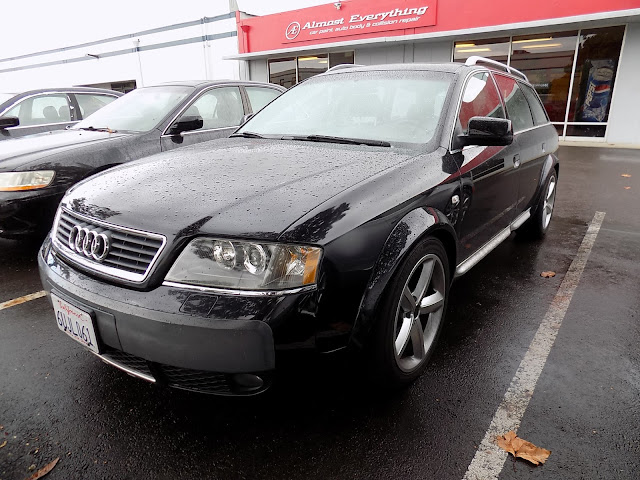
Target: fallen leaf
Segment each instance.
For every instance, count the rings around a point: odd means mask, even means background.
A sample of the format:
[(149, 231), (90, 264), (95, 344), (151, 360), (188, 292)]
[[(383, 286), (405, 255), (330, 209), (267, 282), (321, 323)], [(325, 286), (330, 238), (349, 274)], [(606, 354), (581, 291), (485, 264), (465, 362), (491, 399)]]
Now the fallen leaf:
[(39, 470), (25, 480), (37, 480), (45, 476), (46, 475), (55, 467), (59, 460), (59, 457), (54, 460), (41, 469)]
[(545, 271), (541, 273), (541, 277), (548, 278), (554, 277), (556, 274), (555, 272), (551, 271)]
[(3, 448), (5, 445), (6, 447), (7, 441), (5, 440), (1, 445), (0, 443), (0, 448)]
[(510, 431), (502, 436), (497, 436), (497, 445), (504, 450), (511, 454), (515, 457), (524, 459), (534, 464), (535, 465), (544, 464), (551, 453), (551, 451), (538, 447), (533, 444), (518, 437), (514, 431)]
[(633, 175), (629, 174), (625, 174), (627, 173), (623, 174), (620, 176), (627, 178), (629, 178)]

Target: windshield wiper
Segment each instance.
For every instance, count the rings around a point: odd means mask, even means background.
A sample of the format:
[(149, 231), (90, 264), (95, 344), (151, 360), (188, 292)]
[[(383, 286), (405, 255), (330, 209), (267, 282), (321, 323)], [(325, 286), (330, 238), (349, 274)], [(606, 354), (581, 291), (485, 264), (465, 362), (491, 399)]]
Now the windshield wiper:
[(87, 127), (79, 127), (78, 129), (82, 130), (93, 131), (101, 132), (116, 133), (117, 131), (118, 130), (113, 130), (108, 127), (96, 127), (91, 126)]
[(235, 137), (254, 138), (265, 138), (265, 137), (259, 134), (254, 132), (245, 131), (243, 132), (235, 133), (230, 136), (231, 137)]
[[(341, 144), (363, 145), (383, 147), (391, 147), (390, 143), (386, 141), (367, 139), (350, 138), (320, 135), (311, 135), (307, 136), (294, 136), (289, 139), (298, 140), (318, 142), (336, 143)], [(284, 137), (288, 139), (289, 137)]]

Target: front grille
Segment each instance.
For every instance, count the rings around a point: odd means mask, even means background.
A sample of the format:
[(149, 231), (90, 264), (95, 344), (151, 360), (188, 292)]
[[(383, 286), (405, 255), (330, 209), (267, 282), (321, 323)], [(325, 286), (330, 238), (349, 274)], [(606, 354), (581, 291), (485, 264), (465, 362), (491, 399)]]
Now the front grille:
[[(105, 223), (101, 221), (88, 218), (65, 210), (61, 210), (55, 228), (54, 245), (59, 253), (77, 263), (100, 272), (134, 281), (141, 281), (146, 277), (166, 241), (163, 236), (134, 230)], [(77, 250), (68, 243), (74, 227), (86, 228), (99, 234), (105, 234), (108, 238), (110, 247), (108, 253), (104, 259), (98, 260)]]

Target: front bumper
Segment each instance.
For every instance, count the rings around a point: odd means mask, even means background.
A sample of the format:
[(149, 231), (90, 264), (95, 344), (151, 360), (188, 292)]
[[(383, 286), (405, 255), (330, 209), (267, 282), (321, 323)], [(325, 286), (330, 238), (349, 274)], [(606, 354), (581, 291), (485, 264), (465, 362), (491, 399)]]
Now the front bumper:
[(24, 192), (0, 192), (0, 237), (9, 238), (18, 238), (48, 231), (51, 227), (59, 203), (64, 193), (57, 192), (53, 193), (35, 190)]
[(277, 322), (279, 313), (291, 310), (285, 306), (294, 299), (233, 297), (194, 292), (167, 286), (162, 286), (147, 292), (132, 290), (102, 282), (88, 276), (69, 266), (55, 255), (47, 238), (38, 256), (39, 269), (43, 286), (48, 294), (53, 293), (93, 315), (102, 359), (138, 377), (184, 389), (223, 394), (243, 394), (256, 393), (268, 387), (270, 373), (275, 367), (275, 349), (272, 329), (265, 319), (270, 319)]

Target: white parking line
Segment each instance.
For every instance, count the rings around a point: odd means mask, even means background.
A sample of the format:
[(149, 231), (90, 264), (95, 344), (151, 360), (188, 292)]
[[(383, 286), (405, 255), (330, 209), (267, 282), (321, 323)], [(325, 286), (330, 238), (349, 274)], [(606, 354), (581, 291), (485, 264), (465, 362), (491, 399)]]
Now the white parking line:
[(27, 295), (11, 300), (0, 303), (0, 311), (23, 303), (40, 298), (46, 295), (46, 291), (40, 291)]
[(491, 423), (465, 475), (463, 480), (484, 480), (497, 479), (503, 467), (508, 454), (497, 446), (495, 442), (496, 437), (512, 430), (517, 431), (558, 332), (580, 279), (605, 216), (605, 212), (596, 212), (590, 224), (576, 256), (570, 266), (546, 314), (493, 418)]

